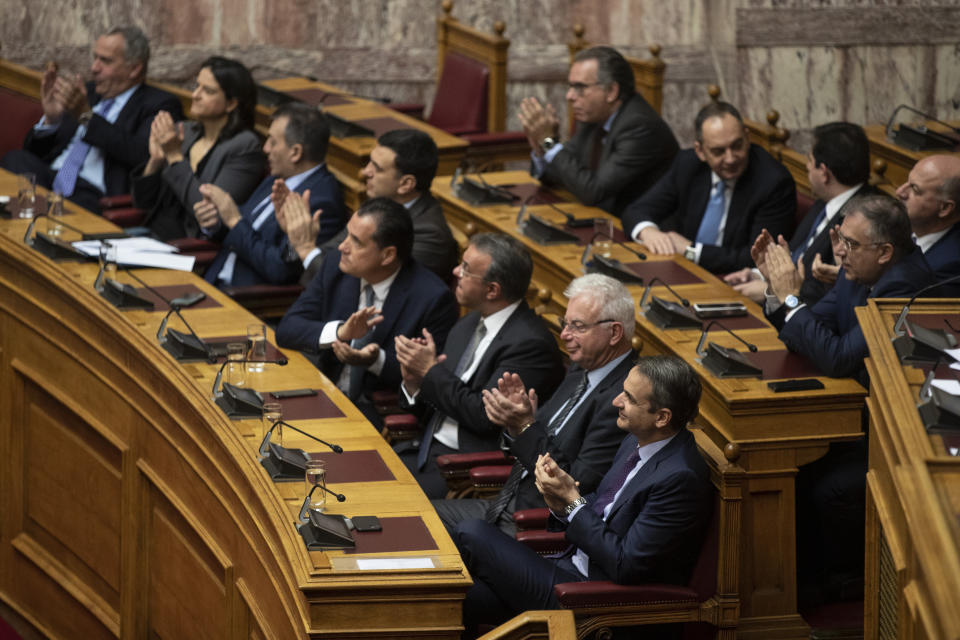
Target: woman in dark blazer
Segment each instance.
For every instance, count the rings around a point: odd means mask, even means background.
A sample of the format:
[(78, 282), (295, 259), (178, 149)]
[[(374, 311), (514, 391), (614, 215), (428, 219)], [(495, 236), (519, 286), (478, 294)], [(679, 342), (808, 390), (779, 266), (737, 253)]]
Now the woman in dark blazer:
[(253, 131), (257, 89), (247, 68), (237, 61), (215, 56), (204, 62), (198, 74), (190, 111), (191, 121), (175, 123), (169, 113), (160, 111), (153, 121), (149, 144), (150, 160), (133, 172), (133, 201), (136, 206), (148, 212), (144, 222), (154, 236), (162, 240), (199, 236), (201, 231), (194, 215), (194, 204), (203, 199), (198, 187), (205, 183), (214, 183), (230, 194), (236, 203), (244, 203), (263, 177), (265, 159), (259, 139)]

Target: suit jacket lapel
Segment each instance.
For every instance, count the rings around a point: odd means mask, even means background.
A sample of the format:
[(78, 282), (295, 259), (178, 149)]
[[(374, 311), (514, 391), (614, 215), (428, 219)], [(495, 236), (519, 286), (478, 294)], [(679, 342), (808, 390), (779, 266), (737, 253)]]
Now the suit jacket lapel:
[(693, 436), (688, 430), (684, 429), (675, 436), (671, 442), (657, 452), (647, 461), (643, 465), (633, 478), (628, 482), (611, 509), (607, 521), (611, 520), (622, 506), (626, 503), (628, 498), (636, 493), (656, 470), (660, 464), (674, 453), (680, 447), (685, 443), (686, 439)]
[(406, 262), (400, 270), (390, 288), (381, 310), (384, 320), (374, 328), (373, 340), (379, 343), (381, 336), (388, 335), (402, 314), (402, 310), (404, 303), (408, 298), (411, 281), (410, 274), (411, 270), (410, 263)]

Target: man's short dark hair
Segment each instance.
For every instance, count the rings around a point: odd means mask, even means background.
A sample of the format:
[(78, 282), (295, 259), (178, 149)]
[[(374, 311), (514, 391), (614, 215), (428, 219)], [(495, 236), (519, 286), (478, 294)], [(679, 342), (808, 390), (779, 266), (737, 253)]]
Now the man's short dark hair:
[(423, 131), (412, 129), (400, 129), (386, 132), (378, 138), (377, 143), (381, 146), (391, 149), (396, 154), (395, 166), (400, 175), (413, 175), (416, 181), (416, 190), (421, 193), (429, 192), (433, 180), (437, 172), (439, 157), (437, 145), (431, 137)]
[(150, 54), (150, 49), (149, 40), (142, 30), (135, 26), (122, 26), (115, 27), (108, 31), (106, 35), (121, 35), (124, 39), (124, 60), (128, 63), (142, 63), (142, 77), (146, 77)]
[(650, 381), (652, 390), (649, 399), (651, 414), (662, 408), (670, 409), (672, 415), (670, 425), (676, 432), (684, 428), (698, 415), (701, 392), (701, 383), (699, 377), (689, 364), (676, 356), (648, 356), (639, 358), (636, 363), (637, 370)]
[(412, 253), (414, 234), (413, 223), (409, 213), (404, 206), (386, 197), (379, 197), (368, 200), (357, 209), (355, 215), (363, 217), (372, 216), (377, 227), (373, 235), (373, 239), (382, 250), (391, 246), (396, 247), (398, 260), (402, 263), (407, 263)]
[(273, 114), (273, 121), (283, 116), (288, 119), (284, 132), (285, 143), (289, 146), (298, 144), (302, 145), (304, 159), (313, 163), (319, 164), (325, 160), (330, 136), (330, 127), (326, 118), (317, 108), (303, 103), (292, 102), (280, 106)]
[(532, 276), (533, 266), (530, 253), (522, 243), (513, 237), (500, 233), (482, 233), (473, 235), (470, 239), (470, 245), (491, 257), (490, 264), (484, 276), (484, 282), (495, 282), (500, 285), (502, 296), (507, 301), (514, 302), (525, 297)]
[(695, 134), (697, 142), (702, 142), (702, 132), (704, 123), (709, 119), (715, 117), (722, 117), (725, 115), (730, 115), (743, 125), (743, 120), (739, 111), (732, 104), (722, 101), (711, 101), (698, 112), (695, 119)]
[(851, 213), (846, 217), (859, 213), (867, 219), (870, 228), (869, 235), (872, 241), (879, 243), (892, 243), (894, 250), (894, 257), (895, 261), (908, 254), (914, 249), (915, 244), (912, 238), (912, 227), (905, 206), (900, 200), (881, 194), (874, 195), (858, 196), (850, 201), (847, 208)]
[(812, 155), (815, 163), (825, 165), (840, 184), (851, 187), (868, 181), (870, 173), (869, 144), (864, 130), (858, 125), (847, 122), (832, 122), (817, 126), (814, 130), (814, 140)]
[(616, 81), (619, 89), (618, 99), (625, 101), (632, 97), (636, 91), (633, 70), (623, 55), (611, 47), (605, 46), (595, 46), (578, 52), (574, 58), (574, 63), (592, 59), (597, 60), (597, 81), (607, 87)]

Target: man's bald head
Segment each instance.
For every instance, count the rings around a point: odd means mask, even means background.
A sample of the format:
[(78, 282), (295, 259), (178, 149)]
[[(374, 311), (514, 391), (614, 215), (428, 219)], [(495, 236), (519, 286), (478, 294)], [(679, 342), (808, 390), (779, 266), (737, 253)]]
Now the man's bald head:
[(918, 161), (910, 172), (907, 182), (897, 188), (897, 195), (903, 202), (906, 207), (914, 233), (919, 237), (947, 229), (960, 220), (960, 157), (940, 154), (926, 157)]

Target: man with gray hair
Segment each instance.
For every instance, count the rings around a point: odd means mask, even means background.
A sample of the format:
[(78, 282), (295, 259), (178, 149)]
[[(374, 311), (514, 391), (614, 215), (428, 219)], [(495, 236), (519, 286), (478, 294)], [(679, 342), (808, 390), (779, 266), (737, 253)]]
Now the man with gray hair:
[(0, 165), (14, 173), (35, 172), (39, 185), (60, 193), (77, 204), (96, 213), (100, 211), (100, 197), (129, 193), (131, 169), (147, 161), (150, 127), (154, 116), (161, 110), (171, 113), (175, 121), (183, 118), (180, 101), (171, 94), (144, 84), (150, 53), (148, 39), (138, 27), (116, 27), (98, 38), (94, 46), (89, 82), (85, 85), (80, 75), (60, 75), (56, 63), (50, 63), (44, 72), (41, 83), (41, 103), (44, 115), (27, 136), (23, 150), (12, 151), (4, 157)]
[(678, 144), (670, 128), (640, 94), (636, 93), (632, 68), (622, 55), (611, 47), (597, 46), (578, 52), (569, 71), (566, 99), (577, 123), (576, 131), (566, 143), (559, 142), (559, 119), (551, 104), (544, 106), (531, 96), (522, 101), (519, 117), (532, 149), (532, 174), (547, 184), (556, 184), (570, 191), (584, 204), (599, 207), (618, 217), (628, 204), (640, 196), (664, 174), (678, 151)]
[(618, 410), (612, 404), (633, 364), (631, 341), (635, 324), (634, 305), (630, 292), (621, 282), (602, 274), (589, 274), (573, 280), (563, 294), (569, 299), (560, 335), (572, 364), (565, 378), (549, 401), (539, 407), (536, 389), (527, 389), (518, 373), (505, 373), (496, 387), (482, 392), (486, 414), (492, 422), (504, 428), (504, 445), (516, 459), (508, 481), (498, 495), (492, 499), (435, 500), (434, 505), (440, 518), (451, 532), (461, 520), (481, 517), (512, 536), (516, 529), (513, 517), (514, 510), (545, 507), (544, 499), (536, 489), (533, 471), (538, 456), (548, 451), (560, 468), (577, 478), (583, 493), (593, 491), (610, 466), (625, 434), (616, 425)]
[(423, 338), (410, 338), (400, 334), (395, 338), (397, 358), (401, 366), (403, 400), (419, 409), (424, 432), (420, 441), (399, 443), (395, 449), (430, 498), (442, 498), (446, 493), (446, 483), (436, 464), (437, 455), (494, 450), (498, 445), (502, 427), (490, 420), (483, 410), (482, 390), (494, 388), (506, 372), (516, 372), (546, 399), (551, 395), (562, 377), (563, 368), (557, 343), (542, 321), (524, 300), (532, 273), (532, 259), (523, 244), (509, 236), (497, 233), (481, 233), (473, 236), (454, 274), (458, 279), (455, 295), (458, 303), (471, 311), (454, 325), (440, 355), (429, 332), (423, 331)]

